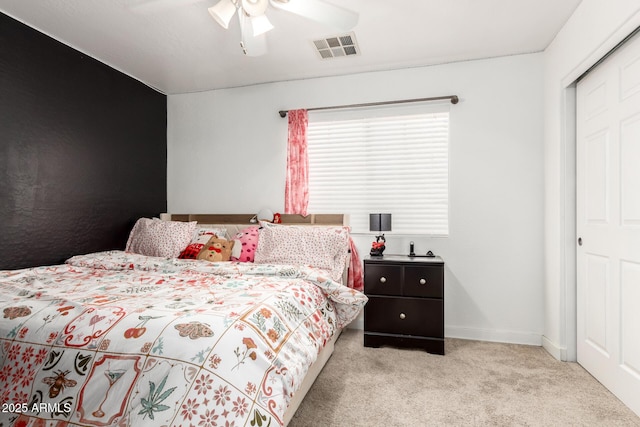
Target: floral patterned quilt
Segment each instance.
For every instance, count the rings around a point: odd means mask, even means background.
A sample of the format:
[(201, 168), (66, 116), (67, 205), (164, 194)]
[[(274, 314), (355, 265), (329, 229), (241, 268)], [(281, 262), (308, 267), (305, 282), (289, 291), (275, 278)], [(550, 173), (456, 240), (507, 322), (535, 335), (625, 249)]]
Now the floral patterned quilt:
[(366, 302), (364, 294), (329, 280), (324, 272), (307, 267), (155, 258), (118, 251), (112, 251), (73, 257), (62, 265), (0, 272), (0, 426), (272, 426), (281, 425), (288, 403), (320, 351), (335, 332), (355, 318)]

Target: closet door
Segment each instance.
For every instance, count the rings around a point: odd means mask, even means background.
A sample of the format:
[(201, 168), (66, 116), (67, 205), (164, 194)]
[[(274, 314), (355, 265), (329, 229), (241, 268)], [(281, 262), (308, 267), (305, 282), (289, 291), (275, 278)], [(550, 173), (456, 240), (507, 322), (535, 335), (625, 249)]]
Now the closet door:
[(640, 37), (636, 36), (620, 48), (579, 82), (577, 86), (577, 283), (577, 354), (578, 362), (636, 413), (640, 415)]

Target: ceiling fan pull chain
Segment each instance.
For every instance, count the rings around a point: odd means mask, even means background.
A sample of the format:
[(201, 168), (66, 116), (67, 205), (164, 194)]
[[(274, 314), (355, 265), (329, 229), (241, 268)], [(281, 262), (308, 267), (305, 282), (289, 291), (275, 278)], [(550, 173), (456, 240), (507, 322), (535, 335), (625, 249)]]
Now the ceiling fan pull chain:
[(238, 13), (239, 24), (240, 28), (240, 46), (244, 55), (247, 55), (248, 53), (246, 42), (245, 20), (246, 18), (243, 13)]

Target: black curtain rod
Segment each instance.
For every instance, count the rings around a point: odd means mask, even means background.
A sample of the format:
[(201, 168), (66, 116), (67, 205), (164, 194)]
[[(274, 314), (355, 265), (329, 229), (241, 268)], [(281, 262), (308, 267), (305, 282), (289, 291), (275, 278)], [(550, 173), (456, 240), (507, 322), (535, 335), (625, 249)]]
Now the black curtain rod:
[[(451, 96), (446, 96), (423, 98), (409, 99), (403, 100), (389, 101), (366, 103), (345, 105), (335, 106), (321, 107), (311, 108), (307, 108), (307, 111), (312, 111), (349, 108), (354, 108), (375, 106), (407, 103), (432, 101), (445, 100), (449, 99), (452, 104), (456, 104), (460, 101), (457, 95), (449, 95)], [(280, 110), (279, 113), (280, 117), (285, 118), (289, 110)]]

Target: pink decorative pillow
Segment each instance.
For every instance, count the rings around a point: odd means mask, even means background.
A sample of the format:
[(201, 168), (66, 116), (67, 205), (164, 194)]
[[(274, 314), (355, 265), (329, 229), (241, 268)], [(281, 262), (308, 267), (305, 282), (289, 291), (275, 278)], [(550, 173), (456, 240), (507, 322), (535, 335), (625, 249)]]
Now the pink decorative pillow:
[(349, 232), (348, 227), (304, 226), (284, 225), (261, 222), (262, 227), (259, 232), (259, 243), (255, 256), (255, 263), (307, 265), (326, 270), (333, 281), (340, 283), (347, 262), (349, 246)]
[(250, 262), (254, 262), (254, 257), (258, 243), (259, 233), (258, 226), (252, 226), (246, 228), (236, 235), (235, 238), (239, 243), (235, 243), (241, 245), (241, 254), (237, 257), (232, 256), (231, 261)]
[(162, 221), (158, 219), (140, 218), (134, 226), (130, 234), (125, 251), (149, 256), (166, 257), (177, 257), (181, 252), (190, 242), (196, 227), (196, 222)]

